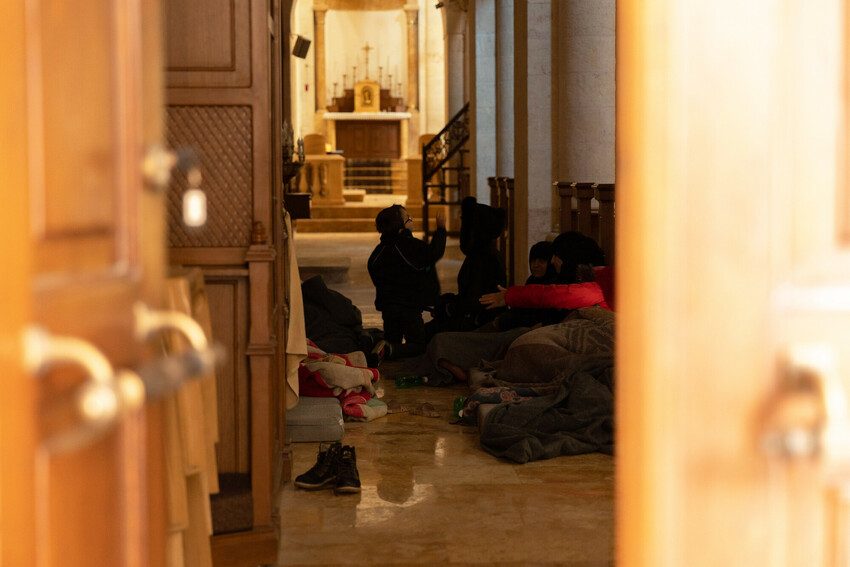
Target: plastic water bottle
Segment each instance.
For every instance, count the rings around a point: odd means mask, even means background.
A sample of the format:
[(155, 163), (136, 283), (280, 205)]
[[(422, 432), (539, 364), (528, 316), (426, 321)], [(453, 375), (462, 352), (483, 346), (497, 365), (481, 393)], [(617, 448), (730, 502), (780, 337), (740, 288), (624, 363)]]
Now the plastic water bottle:
[(463, 396), (456, 398), (453, 403), (453, 415), (460, 418), (464, 417), (462, 413), (466, 403), (467, 398)]
[(411, 374), (404, 374), (406, 375), (401, 375), (395, 378), (395, 382), (396, 388), (402, 389), (405, 388), (410, 388), (420, 386), (423, 384), (423, 378), (417, 375)]

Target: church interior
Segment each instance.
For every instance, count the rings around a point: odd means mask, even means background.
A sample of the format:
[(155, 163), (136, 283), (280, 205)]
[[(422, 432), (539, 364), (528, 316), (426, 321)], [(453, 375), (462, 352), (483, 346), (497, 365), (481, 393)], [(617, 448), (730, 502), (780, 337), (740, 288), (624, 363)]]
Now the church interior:
[(850, 120), (850, 22), (844, 0), (825, 0), (818, 11), (797, 3), (721, 0), (705, 5), (629, 0), (13, 0), (0, 5), (0, 178), (5, 199), (0, 214), (3, 307), (0, 318), (0, 566), (250, 567), (296, 565), (849, 565), (850, 350), (842, 342), (850, 330), (850, 160), (845, 159)]

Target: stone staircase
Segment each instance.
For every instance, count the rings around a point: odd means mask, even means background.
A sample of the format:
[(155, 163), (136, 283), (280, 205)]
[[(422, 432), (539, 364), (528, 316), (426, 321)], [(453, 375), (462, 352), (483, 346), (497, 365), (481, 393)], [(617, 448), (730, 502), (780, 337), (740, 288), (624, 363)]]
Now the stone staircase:
[(407, 171), (405, 162), (401, 160), (379, 159), (347, 159), (345, 163), (344, 178), (344, 190), (348, 191), (355, 190), (362, 190), (369, 195), (385, 194), (406, 195), (407, 189)]
[[(348, 202), (343, 206), (333, 206), (311, 205), (311, 219), (300, 219), (296, 221), (296, 231), (304, 233), (337, 232), (348, 232), (352, 233), (375, 232), (375, 218), (379, 211), (386, 207), (395, 204), (405, 205), (406, 197), (402, 195), (393, 195), (389, 194), (375, 195), (366, 194), (362, 202)], [(421, 213), (421, 208), (417, 207), (409, 212), (414, 220), (413, 231), (417, 232), (422, 230)], [(435, 226), (432, 218), (431, 229)]]
[[(373, 204), (369, 199), (362, 202), (349, 202), (342, 206), (332, 206), (312, 205), (311, 210), (311, 219), (298, 219), (296, 230), (302, 232), (375, 232), (375, 218), (379, 211), (394, 203), (380, 204)], [(402, 205), (405, 199), (401, 197), (397, 202)]]

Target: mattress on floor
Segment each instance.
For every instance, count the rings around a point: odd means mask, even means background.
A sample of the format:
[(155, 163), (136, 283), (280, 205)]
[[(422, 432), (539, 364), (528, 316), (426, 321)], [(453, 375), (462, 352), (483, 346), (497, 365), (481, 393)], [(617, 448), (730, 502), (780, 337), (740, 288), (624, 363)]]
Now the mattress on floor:
[(344, 422), (340, 402), (335, 398), (324, 398), (300, 397), (298, 405), (286, 411), (286, 442), (318, 442), (339, 441), (344, 433)]

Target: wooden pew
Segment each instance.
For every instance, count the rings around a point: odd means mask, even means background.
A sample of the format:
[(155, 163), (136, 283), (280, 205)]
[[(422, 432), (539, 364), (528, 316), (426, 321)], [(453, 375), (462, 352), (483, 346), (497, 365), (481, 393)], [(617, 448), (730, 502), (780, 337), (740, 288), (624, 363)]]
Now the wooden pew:
[[(598, 184), (563, 181), (554, 182), (554, 187), (559, 205), (559, 232), (575, 230), (592, 237), (597, 241), (605, 253), (608, 264), (613, 263), (615, 255), (615, 184), (611, 183)], [(592, 202), (593, 198), (599, 203), (595, 209)]]

